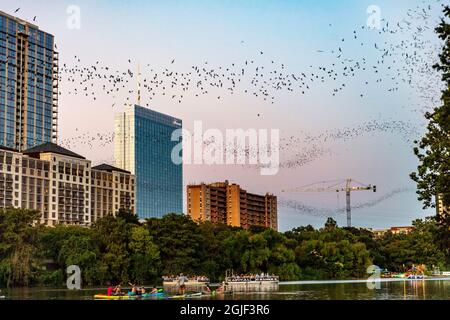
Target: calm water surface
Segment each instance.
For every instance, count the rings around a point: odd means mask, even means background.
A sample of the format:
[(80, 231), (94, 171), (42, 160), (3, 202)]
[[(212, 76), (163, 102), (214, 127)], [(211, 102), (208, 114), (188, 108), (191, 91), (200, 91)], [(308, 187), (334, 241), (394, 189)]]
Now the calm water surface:
[[(380, 289), (374, 290), (369, 290), (366, 283), (344, 283), (322, 282), (315, 284), (281, 284), (278, 292), (241, 293), (227, 294), (223, 296), (200, 298), (194, 299), (216, 299), (239, 300), (450, 300), (450, 279), (444, 280), (425, 281), (421, 280), (411, 281), (387, 282), (381, 283)], [(77, 291), (72, 291), (61, 289), (39, 288), (24, 288), (20, 289), (14, 289), (7, 291), (3, 290), (1, 295), (6, 295), (8, 299), (19, 300), (92, 300), (94, 295), (100, 293), (106, 293), (106, 288), (94, 288)]]

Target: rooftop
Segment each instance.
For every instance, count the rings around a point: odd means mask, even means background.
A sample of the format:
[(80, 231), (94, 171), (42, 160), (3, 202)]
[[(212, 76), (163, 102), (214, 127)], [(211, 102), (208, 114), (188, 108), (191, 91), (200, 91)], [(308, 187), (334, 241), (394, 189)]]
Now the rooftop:
[(23, 24), (26, 24), (38, 30), (39, 30), (39, 27), (35, 24), (25, 20), (9, 14), (5, 12), (0, 10), (0, 15), (4, 16), (8, 18), (16, 21)]
[(102, 164), (94, 167), (92, 167), (92, 170), (102, 171), (113, 172), (118, 172), (122, 173), (131, 174), (131, 172), (106, 164)]
[(44, 153), (52, 153), (67, 156), (84, 160), (86, 160), (86, 158), (71, 151), (55, 144), (53, 143), (46, 143), (27, 150), (23, 152), (23, 154), (30, 155), (34, 155)]
[(183, 124), (183, 121), (179, 119), (169, 115), (153, 110), (149, 108), (136, 105), (131, 105), (126, 109), (125, 113), (120, 113), (120, 115), (127, 114), (132, 114), (133, 116), (142, 118), (168, 126), (175, 128), (181, 128)]
[(13, 152), (20, 152), (16, 149), (0, 145), (0, 150), (8, 151)]

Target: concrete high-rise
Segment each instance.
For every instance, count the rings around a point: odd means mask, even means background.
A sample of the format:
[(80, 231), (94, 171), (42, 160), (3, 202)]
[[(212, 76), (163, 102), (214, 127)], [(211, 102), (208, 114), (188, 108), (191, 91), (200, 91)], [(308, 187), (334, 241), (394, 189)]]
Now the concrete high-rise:
[(55, 50), (54, 39), (53, 35), (42, 31), (35, 25), (2, 12), (0, 12), (0, 145), (22, 151), (49, 142), (56, 143), (58, 128), (58, 54)]
[(136, 176), (137, 185), (136, 194), (136, 212), (140, 219), (153, 218), (160, 218), (167, 214), (183, 212), (183, 166), (176, 164), (172, 161), (172, 151), (180, 142), (172, 141), (172, 135), (174, 131), (182, 128), (182, 121), (173, 117), (138, 106), (134, 105), (128, 107), (124, 112), (116, 115), (115, 124), (115, 149), (114, 154), (116, 167), (129, 171)]
[(187, 199), (188, 215), (195, 221), (208, 221), (217, 224), (226, 224), (235, 227), (240, 227), (247, 229), (253, 226), (267, 228), (278, 229), (277, 197), (271, 194), (259, 195), (249, 193), (236, 184), (230, 184), (228, 181), (210, 184), (191, 185), (187, 187)]

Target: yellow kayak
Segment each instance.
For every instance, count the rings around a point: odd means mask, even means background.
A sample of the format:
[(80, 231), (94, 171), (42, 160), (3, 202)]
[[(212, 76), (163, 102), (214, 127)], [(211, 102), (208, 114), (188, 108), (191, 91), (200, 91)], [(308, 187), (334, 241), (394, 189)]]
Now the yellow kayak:
[(99, 294), (94, 296), (94, 299), (99, 300), (129, 300), (134, 298), (129, 296), (128, 295), (122, 296), (111, 296)]

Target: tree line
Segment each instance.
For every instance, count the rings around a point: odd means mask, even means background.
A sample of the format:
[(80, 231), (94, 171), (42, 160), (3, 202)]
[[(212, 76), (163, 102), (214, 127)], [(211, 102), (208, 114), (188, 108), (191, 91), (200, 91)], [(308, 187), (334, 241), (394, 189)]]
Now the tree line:
[(134, 215), (121, 211), (116, 217), (108, 216), (94, 223), (91, 228), (59, 225), (51, 229), (35, 223), (41, 215), (37, 212), (19, 209), (0, 210), (0, 286), (63, 286), (67, 276), (64, 272), (69, 265), (78, 265), (81, 269), (83, 286), (103, 285), (133, 282), (145, 284), (159, 284), (163, 275), (189, 274), (207, 276), (213, 281), (223, 281), (226, 270), (233, 269), (236, 274), (254, 274), (267, 273), (279, 275), (282, 280), (343, 279), (368, 277), (366, 270), (372, 264), (394, 271), (406, 271), (414, 264), (425, 264), (430, 270), (435, 267), (446, 269), (450, 264), (448, 253), (440, 247), (439, 225), (435, 218), (414, 221), (415, 230), (408, 235), (396, 235), (389, 233), (380, 238), (375, 238), (371, 231), (357, 228), (340, 228), (333, 219), (328, 219), (323, 228), (316, 229), (311, 226), (297, 228), (284, 233), (258, 228), (247, 230), (208, 223), (197, 224), (187, 216), (171, 214), (161, 219), (150, 219), (141, 224)]

